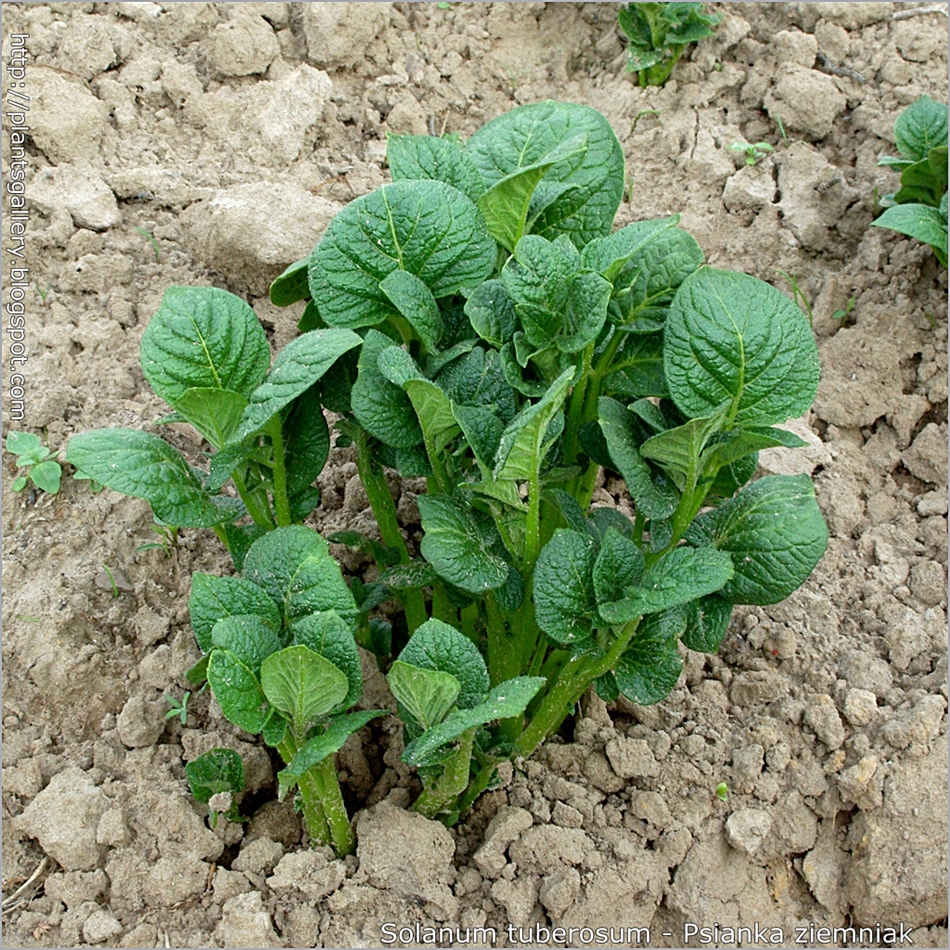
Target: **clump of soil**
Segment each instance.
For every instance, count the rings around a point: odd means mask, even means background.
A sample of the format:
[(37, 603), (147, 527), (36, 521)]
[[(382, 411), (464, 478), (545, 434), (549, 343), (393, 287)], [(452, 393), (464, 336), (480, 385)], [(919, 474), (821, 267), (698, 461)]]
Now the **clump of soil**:
[[(138, 369), (138, 342), (167, 285), (212, 283), (247, 297), (279, 348), (294, 336), (298, 308), (276, 310), (265, 297), (269, 280), (310, 250), (338, 208), (386, 180), (386, 133), (470, 133), (513, 105), (550, 98), (587, 103), (607, 114), (626, 152), (630, 187), (617, 224), (677, 213), (715, 265), (747, 271), (791, 293), (789, 274), (811, 306), (824, 372), (814, 411), (796, 425), (811, 449), (762, 453), (764, 471), (810, 471), (832, 533), (828, 553), (809, 582), (780, 606), (738, 609), (720, 656), (689, 655), (678, 688), (655, 708), (585, 699), (580, 716), (531, 760), (514, 764), (453, 830), (406, 811), (416, 785), (399, 758), (401, 739), (393, 720), (380, 720), (341, 753), (344, 788), (358, 815), (359, 853), (343, 862), (308, 844), (292, 807), (274, 802), (274, 766), (267, 752), (227, 723), (207, 695), (192, 697), (186, 724), (164, 716), (197, 655), (186, 607), (191, 572), (227, 573), (227, 560), (211, 534), (185, 530), (175, 546), (154, 549), (148, 505), (67, 479), (59, 496), (13, 494), (4, 478), (3, 862), (5, 942), (20, 946), (364, 946), (462, 942), (477, 927), (486, 946), (572, 944), (539, 928), (649, 928), (652, 946), (683, 946), (686, 924), (780, 928), (790, 942), (798, 927), (912, 927), (914, 946), (947, 946), (947, 786), (947, 275), (923, 245), (874, 227), (875, 195), (893, 190), (895, 175), (875, 162), (894, 151), (893, 120), (922, 93), (946, 101), (946, 17), (895, 3), (710, 4), (725, 16), (714, 37), (691, 50), (663, 89), (639, 89), (627, 74), (614, 4), (35, 3), (4, 8), (4, 50), (12, 33), (29, 33), (28, 260), (30, 271), (26, 413), (22, 424), (60, 449), (72, 433), (103, 426), (151, 427), (163, 411)], [(188, 794), (183, 764), (216, 744), (239, 750), (247, 764), (246, 825), (219, 820), (214, 830)], [(317, 529), (374, 529), (351, 457), (337, 449), (322, 477)], [(419, 484), (393, 482), (402, 517), (412, 525)], [(751, 167), (730, 144), (761, 141), (775, 149)], [(202, 448), (189, 428), (171, 426), (163, 434), (195, 457)], [(596, 504), (626, 504), (621, 484), (600, 486)], [(842, 933), (837, 945), (879, 945), (878, 936)], [(368, 681), (371, 703), (387, 702), (378, 673)]]

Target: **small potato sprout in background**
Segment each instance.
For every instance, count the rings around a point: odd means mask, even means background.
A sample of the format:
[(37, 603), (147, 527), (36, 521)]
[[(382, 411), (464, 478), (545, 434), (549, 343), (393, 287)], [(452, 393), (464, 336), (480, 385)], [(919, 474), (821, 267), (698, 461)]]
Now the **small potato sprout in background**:
[(61, 466), (53, 459), (51, 450), (43, 445), (39, 437), (32, 433), (12, 432), (7, 435), (5, 445), (7, 451), (17, 456), (16, 463), (18, 468), (27, 470), (13, 480), (12, 486), (13, 492), (20, 492), (31, 482), (38, 489), (52, 495), (59, 493), (62, 471)]
[(755, 166), (757, 162), (768, 154), (774, 151), (774, 147), (765, 142), (759, 142), (752, 144), (740, 142), (729, 144), (728, 148), (735, 151), (744, 152), (746, 165)]

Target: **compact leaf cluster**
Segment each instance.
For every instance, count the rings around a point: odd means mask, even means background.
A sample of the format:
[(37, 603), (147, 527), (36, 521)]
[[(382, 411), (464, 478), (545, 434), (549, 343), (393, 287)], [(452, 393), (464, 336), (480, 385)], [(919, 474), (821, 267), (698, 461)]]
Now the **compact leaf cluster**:
[(25, 471), (13, 480), (11, 488), (15, 493), (25, 489), (30, 482), (39, 490), (52, 494), (58, 494), (63, 469), (55, 460), (50, 449), (43, 445), (39, 437), (33, 433), (19, 432), (11, 432), (6, 436), (5, 447), (7, 451), (17, 456), (16, 461), (17, 468)]
[(901, 187), (896, 193), (885, 195), (880, 202), (887, 209), (872, 223), (876, 226), (891, 229), (930, 245), (939, 263), (946, 267), (948, 260), (948, 108), (924, 95), (908, 106), (895, 122), (894, 131), (900, 158), (884, 157), (877, 163), (891, 168), (900, 173)]
[[(827, 531), (807, 476), (753, 478), (760, 449), (803, 444), (778, 425), (808, 410), (819, 383), (816, 347), (805, 317), (783, 294), (753, 277), (706, 267), (700, 248), (673, 216), (611, 230), (624, 186), (624, 154), (605, 117), (585, 106), (545, 102), (516, 109), (491, 121), (469, 140), (392, 135), (388, 154), (392, 181), (344, 207), (308, 259), (292, 264), (270, 289), (278, 306), (306, 301), (299, 337), (267, 368), (266, 350), (242, 301), (210, 289), (172, 289), (143, 339), (143, 366), (151, 383), (216, 449), (207, 472), (195, 470), (153, 435), (103, 432), (74, 437), (68, 459), (108, 486), (147, 497), (166, 522), (217, 525), (243, 577), (217, 580), (209, 608), (209, 578), (195, 575), (191, 622), (207, 660), (207, 677), (226, 716), (281, 750), (307, 811), (308, 748), (328, 749), (336, 722), (357, 699), (353, 641), (378, 654), (405, 727), (405, 760), (417, 768), (424, 788), (414, 807), (451, 823), (493, 780), (500, 761), (529, 753), (556, 732), (591, 684), (605, 698), (655, 704), (674, 688), (685, 648), (716, 651), (735, 605), (777, 603), (805, 581), (825, 550)], [(313, 504), (312, 482), (326, 458), (328, 439), (321, 406), (340, 414), (338, 443), (355, 445), (358, 469), (379, 528), (379, 539), (346, 532), (329, 539), (359, 546), (378, 560), (378, 580), (344, 585), (319, 536), (299, 525)], [(428, 480), (418, 503), (422, 533), (418, 551), (407, 545), (384, 469)], [(635, 517), (591, 503), (601, 466), (624, 477)], [(273, 664), (298, 687), (292, 703), (275, 692)], [(404, 607), (391, 625), (373, 613), (387, 599)], [(229, 476), (240, 498), (217, 494)], [(119, 454), (135, 440), (145, 450), (137, 457)]]
[(704, 4), (700, 2), (636, 2), (627, 4), (618, 13), (619, 23), (628, 40), (628, 71), (637, 73), (640, 87), (663, 85), (688, 46), (714, 34), (714, 28), (722, 19), (721, 15), (703, 13)]

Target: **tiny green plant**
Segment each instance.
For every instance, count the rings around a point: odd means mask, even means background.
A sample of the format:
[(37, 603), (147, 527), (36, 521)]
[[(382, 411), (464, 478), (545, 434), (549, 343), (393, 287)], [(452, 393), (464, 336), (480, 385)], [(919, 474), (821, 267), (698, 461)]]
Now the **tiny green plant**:
[(113, 599), (118, 599), (120, 596), (120, 591), (114, 574), (110, 567), (106, 564), (103, 564), (103, 570), (109, 582)]
[(35, 292), (40, 298), (42, 303), (45, 305), (48, 296), (52, 288), (49, 284), (45, 288), (41, 288), (38, 284), (33, 286)]
[(25, 470), (14, 479), (11, 487), (14, 492), (20, 492), (31, 482), (38, 489), (52, 495), (59, 493), (62, 472), (62, 468), (52, 457), (52, 451), (42, 444), (41, 439), (33, 433), (19, 432), (9, 432), (6, 438), (5, 445), (7, 451), (17, 456), (16, 463), (18, 469)]
[(723, 781), (718, 784), (715, 789), (715, 792), (718, 798), (723, 801), (728, 801), (729, 795), (729, 788), (727, 783)]
[(748, 143), (740, 142), (729, 144), (728, 149), (744, 153), (746, 165), (752, 166), (756, 165), (758, 161), (765, 157), (770, 153), (774, 151), (773, 146), (765, 142)]
[(243, 762), (239, 754), (230, 749), (214, 748), (204, 753), (186, 765), (185, 770), (192, 794), (196, 801), (209, 806), (209, 816), (212, 829), (216, 826), (219, 811), (212, 806), (220, 803), (224, 807), (220, 809), (230, 821), (240, 821), (237, 798), (245, 789), (245, 775)]
[(807, 298), (799, 285), (797, 276), (777, 269), (775, 273), (784, 278), (791, 288), (795, 302), (800, 306), (807, 317), (810, 328), (814, 325), (813, 309)]
[(166, 712), (164, 718), (167, 720), (177, 717), (183, 726), (187, 726), (188, 716), (188, 705), (192, 695), (191, 691), (185, 691), (180, 700), (166, 693), (163, 698), (168, 702), (171, 708)]
[(152, 550), (162, 550), (166, 557), (170, 557), (174, 548), (178, 546), (179, 527), (156, 523), (150, 526), (150, 530), (159, 537), (159, 541), (145, 543), (136, 547), (136, 551), (141, 552)]
[(842, 321), (847, 319), (853, 311), (856, 304), (856, 296), (851, 296), (843, 309), (835, 310), (832, 314), (832, 319)]
[(900, 158), (885, 156), (878, 163), (900, 173), (901, 187), (897, 192), (883, 196), (880, 202), (886, 211), (871, 224), (875, 226), (891, 229), (929, 245), (938, 261), (945, 268), (948, 263), (948, 107), (924, 95), (905, 109), (895, 122), (894, 131)]
[(627, 70), (636, 73), (641, 87), (663, 85), (688, 46), (714, 34), (714, 26), (721, 20), (721, 15), (704, 14), (701, 2), (636, 2), (625, 5), (618, 13), (619, 24), (629, 40)]
[(146, 238), (150, 245), (154, 253), (156, 261), (160, 261), (160, 255), (161, 249), (159, 243), (151, 232), (144, 228), (140, 227), (135, 227), (136, 232)]

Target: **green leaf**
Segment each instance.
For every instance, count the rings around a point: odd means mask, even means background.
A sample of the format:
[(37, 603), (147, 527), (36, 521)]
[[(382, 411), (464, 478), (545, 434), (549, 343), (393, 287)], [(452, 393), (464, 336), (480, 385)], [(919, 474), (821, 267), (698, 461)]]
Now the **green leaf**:
[(282, 424), (288, 493), (292, 497), (300, 495), (308, 489), (318, 477), (328, 458), (330, 447), (330, 437), (328, 425), (321, 406), (319, 387), (312, 386), (292, 402)]
[(298, 645), (286, 648), (267, 657), (261, 668), (261, 685), (267, 700), (290, 720), (295, 734), (302, 736), (315, 723), (340, 704), (346, 696), (349, 688), (346, 676), (333, 664), (305, 646)]
[(260, 429), (277, 413), (316, 383), (343, 354), (361, 344), (363, 339), (348, 329), (330, 329), (310, 331), (295, 339), (280, 351), (270, 371), (251, 394), (242, 424), (234, 438), (238, 440)]
[(634, 432), (635, 416), (620, 403), (609, 397), (601, 397), (599, 401), (599, 421), (613, 462), (623, 477), (639, 511), (648, 519), (662, 520), (672, 515), (676, 508), (677, 500), (672, 488), (655, 482), (651, 470), (640, 454)]
[(293, 623), (293, 645), (305, 646), (331, 663), (345, 675), (348, 683), (348, 690), (340, 705), (343, 710), (357, 703), (362, 693), (363, 681), (358, 648), (351, 627), (333, 610), (309, 614)]
[(159, 309), (146, 328), (140, 344), (141, 365), (146, 379), (157, 394), (173, 406), (189, 388), (227, 389), (247, 397), (264, 376), (270, 363), (270, 351), (263, 328), (251, 307), (239, 298), (225, 291), (207, 287), (171, 287), (166, 290)]
[(267, 746), (275, 748), (284, 740), (289, 726), (287, 719), (272, 709), (271, 712), (261, 732), (262, 738)]
[(414, 275), (404, 270), (395, 270), (380, 282), (380, 288), (393, 305), (415, 330), (428, 353), (436, 352), (443, 330), (441, 316), (435, 298), (424, 282)]
[(279, 307), (285, 307), (302, 300), (309, 298), (310, 294), (308, 283), (308, 270), (309, 258), (304, 258), (288, 266), (283, 273), (271, 283), (269, 291), (270, 302)]
[(512, 420), (503, 432), (496, 455), (494, 473), (495, 480), (514, 479), (526, 480), (535, 478), (547, 453), (556, 437), (550, 437), (548, 430), (552, 422), (561, 411), (574, 375), (574, 367), (569, 367), (553, 382), (539, 401), (525, 406)]
[(184, 417), (219, 451), (230, 441), (241, 422), (242, 415), (247, 405), (247, 400), (243, 395), (229, 390), (212, 388), (195, 387), (186, 390), (174, 404), (174, 409)]
[(936, 208), (921, 204), (900, 204), (885, 210), (879, 218), (872, 222), (873, 226), (891, 229), (927, 244), (931, 246), (940, 263), (946, 267), (948, 254), (948, 232), (947, 217)]
[(486, 665), (476, 645), (452, 626), (433, 618), (423, 623), (415, 632), (400, 654), (399, 660), (415, 667), (447, 673), (454, 677), (461, 686), (456, 702), (460, 708), (469, 708), (482, 701), (489, 689), (490, 683)]
[(33, 466), (30, 471), (29, 476), (37, 488), (49, 494), (54, 495), (59, 492), (62, 473), (62, 467), (56, 462), (50, 459), (41, 462)]
[(605, 394), (620, 393), (637, 399), (648, 397), (663, 397), (669, 394), (663, 366), (663, 338), (661, 333), (638, 334), (628, 332), (605, 384)]
[(921, 204), (938, 208), (941, 196), (947, 191), (947, 146), (930, 149), (929, 155), (924, 160), (912, 163), (902, 170), (900, 179), (901, 187), (894, 196), (886, 196), (881, 200), (881, 205), (899, 204)]
[(389, 686), (394, 696), (424, 730), (442, 721), (455, 703), (460, 690), (459, 681), (449, 673), (414, 666), (398, 659), (393, 664), (387, 676)]
[(827, 547), (828, 529), (816, 502), (813, 486), (808, 475), (794, 476), (767, 476), (750, 484), (729, 501), (699, 516), (687, 532), (687, 539), (693, 544), (709, 544), (731, 555), (736, 575), (721, 589), (722, 596), (732, 603), (765, 605), (780, 602), (805, 582)]
[(28, 478), (25, 476), (19, 476), (13, 480), (11, 487), (13, 492), (19, 492), (25, 489), (28, 483)]
[(252, 670), (237, 657), (226, 650), (216, 649), (211, 652), (207, 672), (208, 681), (224, 716), (231, 722), (251, 734), (258, 734), (263, 728), (268, 715), (266, 698), (257, 677)]
[(697, 548), (679, 547), (670, 551), (646, 570), (638, 584), (627, 589), (625, 597), (621, 600), (598, 604), (598, 612), (605, 622), (612, 626), (624, 624), (639, 616), (668, 610), (722, 589), (734, 573), (732, 559), (727, 552), (708, 547)]
[(262, 662), (268, 656), (280, 649), (281, 643), (274, 629), (255, 615), (232, 615), (215, 622), (211, 635), (212, 649), (219, 648), (227, 651), (234, 655), (255, 674), (259, 675)]
[(464, 310), (477, 334), (494, 347), (499, 347), (510, 341), (518, 323), (513, 302), (502, 280), (492, 279), (484, 282), (476, 287), (464, 306)]
[(614, 672), (617, 685), (622, 693), (630, 700), (641, 705), (652, 705), (664, 699), (675, 686), (682, 670), (683, 662), (677, 648), (677, 640), (685, 626), (682, 611), (673, 611), (653, 615), (642, 620), (632, 642), (620, 659)]
[(430, 586), (438, 580), (438, 575), (432, 565), (422, 560), (416, 560), (408, 563), (395, 565), (382, 572), (379, 577), (380, 581), (392, 589), (397, 591)]
[(421, 495), (418, 500), (424, 534), (419, 550), (442, 578), (470, 593), (479, 594), (502, 585), (508, 577), (508, 567), (504, 560), (491, 552), (486, 541), (486, 526), (479, 522), (475, 511), (444, 495)]
[(702, 267), (685, 280), (676, 293), (666, 321), (664, 345), (665, 372), (673, 402), (689, 417), (710, 416), (725, 404), (729, 406), (728, 425), (761, 426), (783, 422), (808, 410), (817, 392), (819, 367), (816, 343), (804, 313), (777, 289), (751, 276)]
[(469, 729), (499, 719), (509, 718), (522, 714), (538, 691), (546, 682), (545, 678), (524, 676), (511, 679), (493, 688), (484, 702), (469, 708), (458, 709), (439, 724), (427, 730), (407, 746), (403, 758), (410, 764), (423, 764), (427, 758), (444, 746), (458, 738)]
[(595, 237), (609, 233), (621, 199), (624, 181), (624, 159), (622, 150), (610, 125), (600, 113), (587, 106), (546, 101), (519, 107), (487, 123), (467, 142), (466, 151), (478, 169), (486, 188), (491, 188), (503, 179), (523, 169), (543, 163), (565, 142), (577, 136), (586, 136), (588, 149), (557, 162), (548, 171), (535, 189), (529, 215), (532, 232), (553, 239), (559, 234), (567, 234), (579, 249)]
[(516, 393), (508, 383), (498, 353), (476, 347), (444, 368), (435, 380), (456, 406), (486, 407), (505, 424), (517, 413)]
[(379, 356), (389, 348), (399, 349), (390, 338), (375, 330), (371, 330), (367, 333), (359, 358), (359, 374), (352, 388), (351, 397), (352, 410), (357, 420), (364, 429), (380, 441), (395, 448), (411, 448), (423, 442), (423, 434), (415, 410), (406, 392), (385, 377), (379, 367)]
[(385, 710), (366, 710), (336, 716), (331, 720), (324, 731), (310, 738), (298, 751), (286, 768), (278, 772), (278, 796), (281, 801), (307, 771), (341, 749), (350, 735), (356, 732), (373, 719), (387, 714)]
[(285, 623), (290, 624), (306, 615), (334, 609), (348, 624), (355, 624), (357, 608), (337, 563), (328, 552), (327, 544), (317, 532), (300, 524), (273, 529), (252, 544), (244, 560), (243, 572), (246, 579), (260, 586), (279, 606)]
[(725, 465), (730, 465), (751, 454), (772, 447), (800, 448), (807, 447), (808, 443), (789, 431), (773, 427), (750, 428), (722, 433), (722, 441), (716, 441), (708, 445), (703, 455), (703, 467), (708, 472), (716, 472)]
[(204, 491), (196, 476), (180, 454), (157, 436), (136, 430), (115, 428), (77, 434), (70, 440), (66, 460), (89, 477), (116, 491), (144, 499), (150, 503), (156, 517), (164, 523), (181, 527), (208, 527), (235, 520), (244, 513), (243, 504), (237, 499), (218, 497)]
[(643, 575), (644, 567), (644, 556), (637, 544), (613, 527), (608, 526), (592, 569), (592, 578), (593, 588), (597, 603), (615, 601), (623, 598), (626, 589), (637, 584)]
[(333, 543), (342, 544), (369, 553), (380, 567), (397, 564), (400, 556), (398, 550), (387, 546), (368, 536), (352, 530), (337, 531), (327, 536), (326, 540)]
[(440, 181), (395, 181), (349, 203), (336, 215), (311, 257), (309, 275), (311, 292), (323, 319), (331, 326), (356, 328), (376, 325), (399, 313), (379, 285), (393, 270), (402, 269), (419, 278), (437, 299), (454, 295), (463, 287), (475, 286), (490, 276), (496, 264), (496, 247), (472, 201), (452, 186)]
[(474, 202), (484, 193), (485, 188), (478, 171), (458, 140), (439, 137), (387, 134), (387, 158), (392, 181), (430, 179), (444, 182), (455, 187)]
[(706, 418), (692, 419), (681, 426), (669, 429), (644, 441), (640, 447), (640, 455), (657, 463), (668, 473), (680, 491), (693, 490), (701, 473), (701, 457), (709, 439), (722, 425), (727, 414), (724, 408)]
[(5, 440), (5, 447), (8, 452), (18, 455), (17, 465), (21, 467), (39, 462), (49, 454), (49, 450), (43, 446), (39, 437), (33, 433), (21, 432), (9, 432)]
[(542, 548), (536, 564), (534, 579), (534, 595), (537, 624), (554, 642), (566, 644), (589, 639), (592, 627), (591, 616), (594, 612), (595, 598), (592, 572), (595, 561), (595, 546), (589, 534), (567, 529), (557, 529), (548, 543)]
[(682, 636), (683, 643), (692, 650), (714, 654), (718, 651), (729, 625), (734, 605), (719, 594), (712, 594), (690, 602), (685, 608), (686, 628)]
[(924, 94), (904, 110), (895, 122), (894, 133), (898, 149), (905, 158), (915, 161), (922, 161), (926, 158), (931, 148), (948, 145), (948, 107), (936, 102)]
[(239, 754), (229, 749), (213, 748), (185, 765), (186, 774), (191, 792), (197, 802), (207, 804), (213, 796), (224, 792), (239, 793), (243, 791), (245, 786), (245, 776), (243, 762)]

